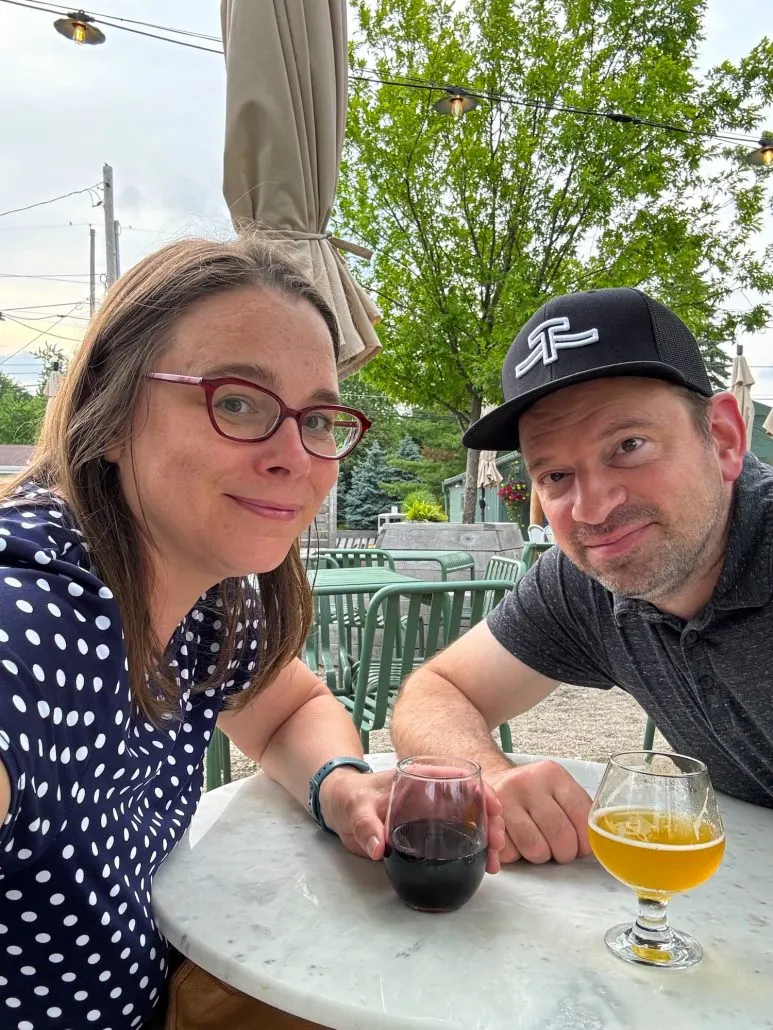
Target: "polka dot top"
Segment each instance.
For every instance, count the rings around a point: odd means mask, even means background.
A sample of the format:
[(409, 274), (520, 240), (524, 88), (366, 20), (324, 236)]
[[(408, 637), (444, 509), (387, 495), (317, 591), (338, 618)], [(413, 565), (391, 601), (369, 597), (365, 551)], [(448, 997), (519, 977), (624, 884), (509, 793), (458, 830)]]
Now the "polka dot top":
[(5, 1030), (121, 1030), (143, 1026), (162, 992), (167, 970), (167, 945), (154, 924), (149, 898), (153, 877), (190, 822), (202, 789), (202, 759), (226, 694), (245, 688), (255, 665), (257, 617), (250, 628), (252, 639), (224, 686), (191, 695), (191, 688), (211, 675), (220, 625), (217, 609), (223, 603), (206, 594), (177, 629), (167, 653), (180, 689), (179, 711), (156, 729), (131, 707), (120, 614), (112, 595), (89, 562), (87, 546), (62, 500), (31, 486), (0, 507), (0, 757), (11, 780), (11, 806), (0, 830), (0, 1026)]

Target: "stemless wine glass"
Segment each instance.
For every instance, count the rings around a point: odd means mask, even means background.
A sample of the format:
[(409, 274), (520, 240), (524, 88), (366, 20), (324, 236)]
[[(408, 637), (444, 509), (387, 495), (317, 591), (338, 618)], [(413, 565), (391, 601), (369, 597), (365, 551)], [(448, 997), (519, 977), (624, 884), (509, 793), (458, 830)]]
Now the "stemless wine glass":
[(611, 951), (628, 962), (682, 969), (700, 962), (703, 952), (699, 943), (687, 934), (669, 927), (666, 906), (672, 895), (696, 887), (714, 875), (722, 860), (725, 847), (724, 830), (708, 771), (703, 762), (683, 755), (648, 751), (619, 753), (610, 758), (589, 815), (589, 840), (595, 855), (607, 871), (634, 891), (638, 898), (638, 915), (633, 923), (616, 925), (608, 930), (604, 940)]
[(488, 841), (486, 808), (480, 768), (476, 763), (459, 758), (432, 756), (405, 758), (398, 763), (391, 791), (387, 821), (387, 845), (385, 853), (385, 866), (390, 881), (400, 899), (411, 908), (428, 912), (448, 912), (459, 908), (471, 898), (479, 886), (485, 871)]

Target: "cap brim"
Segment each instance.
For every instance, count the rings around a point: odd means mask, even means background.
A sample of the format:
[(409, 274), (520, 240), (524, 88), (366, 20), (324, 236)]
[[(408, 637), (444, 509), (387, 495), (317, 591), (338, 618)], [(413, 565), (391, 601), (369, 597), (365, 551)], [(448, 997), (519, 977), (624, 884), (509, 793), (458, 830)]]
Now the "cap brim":
[(558, 390), (588, 380), (623, 376), (661, 379), (694, 389), (680, 372), (672, 366), (657, 362), (626, 362), (583, 371), (551, 382), (502, 404), (472, 425), (463, 435), (462, 444), (469, 448), (479, 450), (519, 450), (519, 431), (518, 420), (523, 413), (540, 399)]

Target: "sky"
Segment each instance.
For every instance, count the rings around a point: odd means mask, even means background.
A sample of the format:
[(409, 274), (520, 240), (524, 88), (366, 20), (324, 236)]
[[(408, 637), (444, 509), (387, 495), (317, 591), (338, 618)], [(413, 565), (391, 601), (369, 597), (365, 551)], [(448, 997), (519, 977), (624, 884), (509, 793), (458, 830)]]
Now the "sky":
[[(0, 213), (80, 190), (57, 202), (0, 217), (0, 355), (0, 370), (31, 386), (38, 380), (39, 364), (29, 351), (48, 338), (70, 352), (82, 336), (88, 318), (89, 225), (96, 228), (97, 299), (104, 291), (104, 215), (95, 186), (101, 181), (104, 162), (114, 168), (115, 216), (120, 222), (120, 265), (123, 270), (164, 243), (187, 233), (226, 236), (232, 229), (221, 190), (225, 92), (223, 57), (106, 27), (107, 43), (97, 47), (77, 46), (55, 32), (51, 14), (26, 9), (0, 0)], [(771, 28), (767, 5), (756, 0), (709, 0), (703, 60), (706, 66), (744, 55)], [(161, 24), (219, 37), (219, 0), (100, 0), (99, 14)], [(773, 331), (743, 339), (744, 350), (756, 380), (753, 397), (773, 406)], [(220, 44), (200, 38), (188, 41), (217, 50)], [(745, 306), (744, 298), (733, 298), (733, 307)], [(773, 238), (770, 224), (766, 225), (766, 238)]]

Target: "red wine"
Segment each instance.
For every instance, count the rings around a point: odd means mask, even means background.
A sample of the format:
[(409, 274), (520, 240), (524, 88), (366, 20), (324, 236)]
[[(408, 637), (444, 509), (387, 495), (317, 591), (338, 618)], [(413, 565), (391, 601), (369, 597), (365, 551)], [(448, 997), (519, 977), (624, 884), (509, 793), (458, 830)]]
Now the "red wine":
[(421, 819), (400, 824), (392, 831), (391, 842), (385, 853), (385, 864), (388, 876), (398, 896), (409, 906), (424, 911), (444, 912), (454, 910), (465, 904), (477, 890), (485, 872), (487, 849), (478, 828), (461, 822), (442, 820)]

